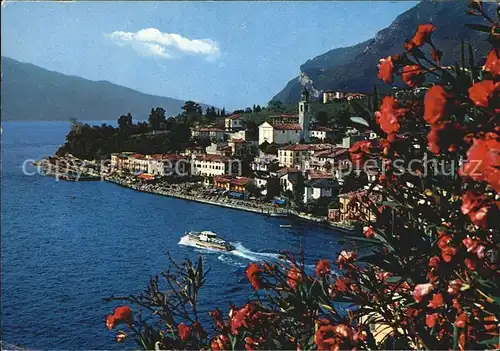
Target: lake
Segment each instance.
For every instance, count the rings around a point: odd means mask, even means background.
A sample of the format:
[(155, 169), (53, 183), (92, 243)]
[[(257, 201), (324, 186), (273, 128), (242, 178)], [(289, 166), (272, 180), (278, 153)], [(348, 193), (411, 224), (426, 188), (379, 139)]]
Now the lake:
[[(167, 249), (175, 260), (203, 256), (205, 267), (211, 268), (201, 299), (201, 312), (207, 319), (209, 310), (219, 307), (226, 311), (231, 303), (242, 304), (255, 293), (244, 276), (245, 267), (251, 262), (276, 259), (279, 250), (288, 249), (297, 252), (301, 246), (305, 248), (307, 265), (311, 269), (318, 258), (336, 259), (339, 249), (335, 243), (342, 235), (331, 230), (305, 223), (294, 223), (293, 228), (279, 228), (279, 224), (290, 223), (285, 219), (275, 219), (251, 213), (132, 191), (107, 182), (65, 182), (42, 176), (25, 174), (23, 167), (25, 160), (36, 159), (53, 154), (63, 142), (71, 124), (67, 122), (2, 122), (1, 262), (2, 268), (1, 305), (2, 338), (5, 342), (33, 349), (123, 349), (126, 345), (114, 343), (114, 334), (106, 329), (104, 323), (105, 315), (112, 312), (117, 303), (103, 301), (104, 297), (137, 293), (146, 287), (147, 279), (168, 267)], [(228, 253), (213, 252), (182, 245), (181, 237), (188, 230), (212, 230), (235, 245), (238, 250)], [(33, 171), (34, 167), (26, 167), (27, 172)]]

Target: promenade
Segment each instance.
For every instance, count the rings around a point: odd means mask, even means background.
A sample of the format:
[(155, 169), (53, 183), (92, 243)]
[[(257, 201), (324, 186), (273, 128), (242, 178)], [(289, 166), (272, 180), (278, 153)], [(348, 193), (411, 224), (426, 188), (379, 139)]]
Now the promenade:
[(348, 233), (352, 233), (354, 229), (352, 226), (342, 224), (328, 221), (326, 217), (318, 217), (311, 214), (303, 213), (260, 202), (249, 200), (245, 200), (231, 199), (221, 195), (216, 195), (212, 194), (200, 185), (192, 183), (170, 184), (142, 184), (136, 181), (132, 178), (126, 178), (115, 176), (107, 176), (103, 180), (128, 188), (138, 191), (187, 200), (211, 205), (239, 210), (270, 216), (290, 216), (305, 221), (310, 222), (329, 227), (338, 231)]

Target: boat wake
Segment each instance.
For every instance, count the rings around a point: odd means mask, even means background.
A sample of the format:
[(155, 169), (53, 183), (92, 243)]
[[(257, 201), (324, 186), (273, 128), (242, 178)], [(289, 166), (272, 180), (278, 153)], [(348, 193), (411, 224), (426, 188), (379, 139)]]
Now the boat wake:
[(195, 252), (196, 251), (203, 253), (217, 253), (221, 255), (217, 258), (221, 261), (230, 265), (242, 267), (246, 267), (249, 262), (242, 262), (237, 258), (241, 258), (250, 261), (254, 262), (274, 260), (278, 260), (280, 255), (277, 253), (255, 252), (248, 249), (239, 242), (231, 243), (235, 248), (235, 250), (224, 252), (222, 252), (219, 250), (207, 248), (201, 248), (191, 241), (187, 235), (180, 238), (179, 245), (189, 246), (196, 248)]

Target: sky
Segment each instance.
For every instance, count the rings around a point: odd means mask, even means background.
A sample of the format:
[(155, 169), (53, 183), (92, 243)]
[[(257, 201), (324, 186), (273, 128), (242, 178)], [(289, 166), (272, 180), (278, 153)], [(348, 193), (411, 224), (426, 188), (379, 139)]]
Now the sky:
[(2, 5), (1, 18), (1, 55), (52, 70), (93, 80), (105, 80), (146, 93), (206, 103), (232, 110), (257, 104), (264, 105), (285, 86), (288, 81), (299, 74), (302, 63), (334, 48), (353, 45), (373, 37), (377, 31), (387, 27), (401, 13), (414, 6), (418, 2), (408, 1), (268, 2), (78, 2), (8, 2)]

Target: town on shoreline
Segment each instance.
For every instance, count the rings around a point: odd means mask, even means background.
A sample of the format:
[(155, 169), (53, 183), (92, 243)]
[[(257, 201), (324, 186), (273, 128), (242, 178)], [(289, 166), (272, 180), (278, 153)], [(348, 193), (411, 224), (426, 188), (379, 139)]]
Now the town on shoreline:
[[(361, 167), (352, 164), (349, 157), (349, 149), (363, 141), (376, 139), (377, 135), (346, 123), (342, 126), (330, 123), (332, 119), (320, 112), (312, 113), (309, 91), (305, 87), (297, 108), (298, 114), (284, 113), (272, 114), (258, 125), (257, 130), (252, 130), (253, 121), (248, 119), (243, 110), (223, 117), (223, 129), (209, 123), (204, 126), (197, 123), (179, 122), (183, 117), (165, 119), (163, 108), (152, 109), (149, 122), (133, 125), (131, 115), (121, 116), (118, 121), (118, 137), (125, 135), (130, 139), (142, 138), (139, 150), (145, 150), (145, 144), (161, 141), (170, 143), (171, 152), (146, 153), (137, 151), (123, 151), (109, 153), (109, 157), (97, 157), (90, 161), (79, 154), (85, 129), (90, 127), (74, 121), (66, 142), (55, 155), (34, 163), (46, 175), (54, 176), (58, 179), (78, 181), (105, 180), (134, 190), (253, 212), (276, 217), (290, 216), (325, 225), (338, 230), (351, 233), (359, 231), (358, 221), (369, 220), (374, 217), (370, 203), (370, 184), (376, 180), (379, 166)], [(350, 99), (369, 104), (372, 97), (360, 94), (347, 94), (340, 92), (325, 92), (321, 104), (325, 106), (339, 104), (347, 105)], [(178, 136), (184, 125), (189, 125), (189, 140), (183, 140)], [(110, 135), (115, 128), (103, 125), (92, 127)], [(146, 148), (156, 151), (162, 150), (146, 144)], [(207, 108), (207, 115), (216, 113)], [(180, 144), (173, 144), (174, 139), (179, 140)]]

